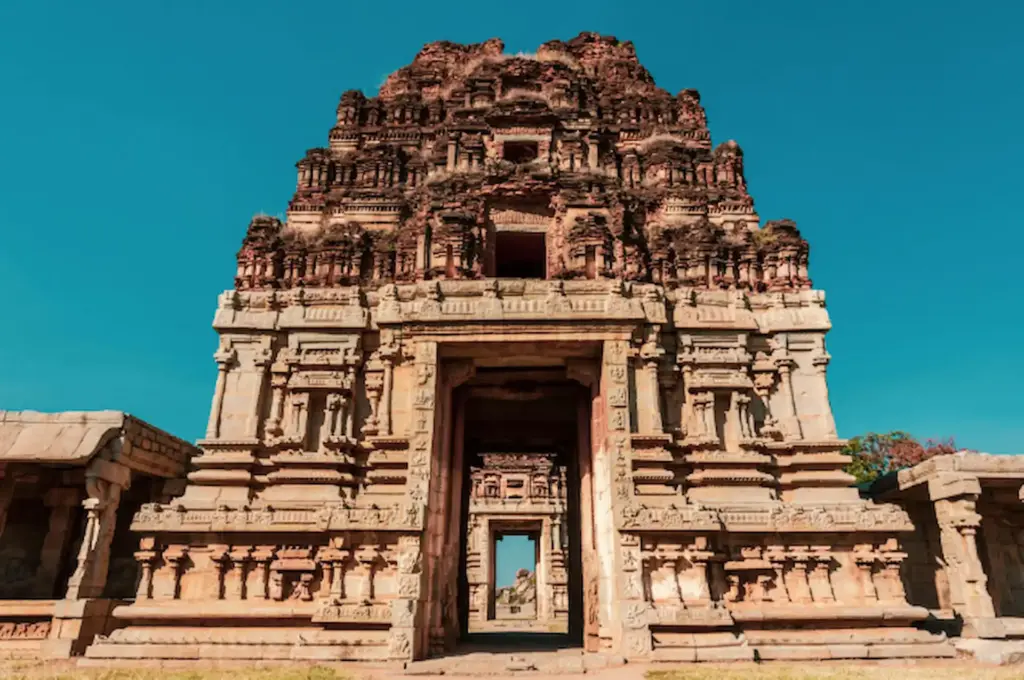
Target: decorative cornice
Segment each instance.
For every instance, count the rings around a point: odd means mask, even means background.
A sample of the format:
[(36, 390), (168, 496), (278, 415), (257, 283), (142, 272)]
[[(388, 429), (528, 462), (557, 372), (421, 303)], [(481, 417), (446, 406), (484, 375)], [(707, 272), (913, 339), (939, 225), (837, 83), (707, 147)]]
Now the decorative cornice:
[(835, 505), (812, 505), (778, 504), (762, 507), (755, 505), (711, 508), (693, 504), (663, 507), (654, 507), (632, 502), (619, 508), (617, 514), (617, 525), (620, 530), (633, 532), (658, 531), (713, 532), (719, 531), (740, 532), (810, 532), (864, 531), (897, 532), (913, 531), (914, 527), (908, 514), (898, 506), (890, 504), (858, 503)]
[(345, 507), (339, 504), (327, 505), (316, 508), (276, 508), (272, 506), (206, 509), (190, 509), (180, 505), (145, 504), (136, 514), (132, 523), (132, 531), (143, 533), (166, 532), (248, 532), (255, 531), (278, 532), (315, 532), (357, 530), (406, 532), (423, 530), (424, 525), (425, 507), (405, 504), (397, 504), (385, 507)]

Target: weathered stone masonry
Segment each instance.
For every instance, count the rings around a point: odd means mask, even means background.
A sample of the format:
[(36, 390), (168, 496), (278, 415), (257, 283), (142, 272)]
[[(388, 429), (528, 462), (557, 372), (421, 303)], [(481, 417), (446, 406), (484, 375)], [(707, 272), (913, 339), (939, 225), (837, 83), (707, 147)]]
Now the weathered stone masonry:
[[(473, 45), (433, 43), (387, 79), (376, 98), (352, 91), (342, 95), (328, 147), (310, 150), (298, 164), (298, 185), (285, 221), (257, 216), (244, 236), (234, 288), (221, 296), (216, 313), (218, 375), (205, 438), (189, 469), (184, 493), (147, 499), (129, 527), (137, 539), (137, 588), (85, 653), (98, 663), (137, 659), (308, 659), (404, 662), (449, 653), (475, 623), (487, 623), (494, 587), (486, 557), (493, 532), (477, 526), (537, 527), (548, 541), (541, 574), (548, 611), (586, 651), (657, 660), (866, 658), (952, 655), (945, 633), (920, 626), (930, 611), (907, 600), (904, 542), (916, 528), (902, 506), (860, 499), (844, 466), (826, 389), (828, 313), (808, 277), (808, 247), (791, 221), (760, 223), (745, 183), (742, 150), (732, 141), (713, 148), (699, 96), (691, 89), (673, 96), (656, 86), (629, 42), (583, 33), (574, 40), (546, 42), (533, 57), (505, 55), (499, 40)], [(498, 453), (531, 470), (546, 463), (564, 471), (541, 490), (486, 505), (469, 490)], [(957, 592), (957, 605), (989, 616), (972, 580)]]

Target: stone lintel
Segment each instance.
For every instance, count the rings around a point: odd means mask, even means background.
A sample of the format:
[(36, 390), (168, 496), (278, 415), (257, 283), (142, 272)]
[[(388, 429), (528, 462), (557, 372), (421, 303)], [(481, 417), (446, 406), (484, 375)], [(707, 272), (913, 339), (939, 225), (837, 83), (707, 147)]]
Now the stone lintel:
[(964, 496), (975, 498), (981, 493), (981, 484), (978, 478), (971, 475), (951, 473), (942, 473), (928, 478), (927, 485), (930, 500), (934, 501), (943, 500)]

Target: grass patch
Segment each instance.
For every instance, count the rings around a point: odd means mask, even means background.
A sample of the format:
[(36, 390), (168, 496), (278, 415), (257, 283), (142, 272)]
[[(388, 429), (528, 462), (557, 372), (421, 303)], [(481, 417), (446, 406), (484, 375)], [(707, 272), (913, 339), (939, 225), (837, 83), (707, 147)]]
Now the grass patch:
[(654, 670), (647, 673), (646, 680), (892, 680), (952, 680), (956, 679), (987, 680), (1024, 680), (1024, 670), (1020, 667), (989, 667), (954, 661), (945, 662), (931, 661), (915, 665), (883, 663), (879, 664), (847, 663), (833, 662), (777, 665), (773, 663), (763, 664), (696, 665), (672, 670)]
[(4, 680), (243, 680), (351, 680), (351, 675), (328, 667), (316, 666), (285, 666), (274, 668), (248, 668), (244, 667), (181, 669), (80, 669), (72, 667), (56, 668), (49, 665), (34, 665), (19, 668), (15, 666), (0, 667), (0, 677)]

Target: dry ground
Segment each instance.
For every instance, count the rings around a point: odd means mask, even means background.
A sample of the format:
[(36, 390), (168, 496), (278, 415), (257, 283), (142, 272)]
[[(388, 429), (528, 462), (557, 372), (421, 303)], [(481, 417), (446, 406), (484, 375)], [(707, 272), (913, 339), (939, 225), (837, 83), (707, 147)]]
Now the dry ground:
[[(914, 664), (811, 663), (799, 664), (706, 664), (683, 667), (675, 670), (651, 670), (644, 673), (642, 668), (633, 666), (580, 676), (523, 674), (524, 680), (640, 680), (646, 676), (646, 680), (952, 680), (1024, 680), (1024, 667), (989, 667), (966, 662), (952, 661)], [(396, 680), (409, 677), (397, 672), (356, 670), (303, 666), (264, 668), (233, 667), (220, 669), (208, 668), (163, 670), (159, 669), (79, 669), (67, 664), (45, 666), (36, 664), (8, 664), (0, 665), (0, 680)], [(433, 676), (437, 680), (449, 680)]]

